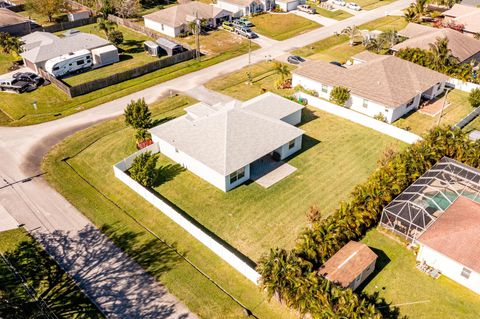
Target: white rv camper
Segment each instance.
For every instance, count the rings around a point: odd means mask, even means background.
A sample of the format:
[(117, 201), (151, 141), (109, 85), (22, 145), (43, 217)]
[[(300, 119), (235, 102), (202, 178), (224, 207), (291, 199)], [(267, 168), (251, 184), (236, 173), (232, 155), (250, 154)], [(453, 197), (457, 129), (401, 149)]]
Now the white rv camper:
[(92, 55), (89, 50), (84, 49), (78, 51), (62, 55), (58, 57), (46, 61), (45, 66), (45, 70), (49, 73), (56, 77), (60, 77), (80, 70), (92, 67), (93, 63)]

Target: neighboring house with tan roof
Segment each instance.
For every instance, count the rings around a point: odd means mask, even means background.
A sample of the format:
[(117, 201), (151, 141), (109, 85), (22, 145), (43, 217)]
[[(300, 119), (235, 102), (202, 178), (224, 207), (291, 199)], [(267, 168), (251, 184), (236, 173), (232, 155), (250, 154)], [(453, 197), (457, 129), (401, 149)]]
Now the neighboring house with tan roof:
[(406, 114), (417, 109), (422, 98), (432, 99), (444, 92), (447, 76), (418, 65), (390, 55), (378, 55), (365, 51), (353, 57), (354, 64), (347, 67), (341, 67), (322, 61), (309, 61), (304, 63), (298, 68), (292, 71), (292, 83), (294, 87), (299, 85), (306, 89), (315, 91), (320, 98), (330, 99), (330, 94), (334, 87), (342, 86), (350, 89), (350, 98), (346, 103), (346, 107), (372, 117), (382, 113), (386, 122), (391, 123)]
[(407, 38), (408, 39), (392, 47), (392, 51), (397, 51), (406, 48), (417, 48), (427, 50), (430, 48), (430, 44), (434, 43), (438, 38), (447, 38), (449, 42), (448, 47), (451, 51), (453, 56), (457, 57), (461, 63), (467, 63), (473, 60), (480, 61), (480, 41), (452, 29), (446, 28), (441, 29), (414, 23), (409, 23), (406, 28), (398, 32), (399, 35)]
[(236, 18), (238, 17), (252, 15), (250, 14), (273, 10), (275, 7), (275, 0), (217, 0), (216, 7), (232, 12), (232, 16)]
[(320, 275), (344, 288), (350, 288), (354, 290), (359, 287), (364, 280), (374, 272), (376, 260), (378, 256), (365, 244), (354, 241), (350, 241), (335, 254), (323, 264), (319, 271)]
[(420, 235), (416, 241), (420, 247), (417, 257), (417, 260), (441, 271), (442, 274), (477, 293), (480, 294), (480, 203), (474, 201), (461, 195), (453, 203), (427, 230)]
[(210, 105), (203, 103), (196, 104), (185, 109), (187, 114), (150, 129), (153, 141), (158, 144), (161, 153), (216, 187), (226, 192), (242, 184), (250, 179), (250, 172), (257, 165), (263, 165), (262, 160), (267, 156), (282, 160), (299, 151), (302, 146), (303, 131), (295, 126), (300, 123), (303, 106), (272, 93), (266, 93), (258, 97), (242, 103), (235, 101)]
[(443, 13), (446, 22), (454, 22), (457, 24), (462, 24), (464, 27), (463, 32), (473, 35), (480, 32), (480, 9), (465, 5), (459, 4), (454, 4), (452, 8), (444, 12)]
[(8, 33), (14, 36), (22, 36), (27, 34), (31, 32), (31, 21), (28, 19), (12, 11), (5, 8), (0, 8), (0, 32)]
[(196, 17), (207, 22), (208, 26), (213, 27), (219, 26), (224, 21), (231, 20), (232, 12), (210, 5), (196, 1), (193, 1), (163, 9), (144, 16), (145, 27), (166, 35), (172, 37), (176, 37), (189, 31), (188, 24), (196, 19)]

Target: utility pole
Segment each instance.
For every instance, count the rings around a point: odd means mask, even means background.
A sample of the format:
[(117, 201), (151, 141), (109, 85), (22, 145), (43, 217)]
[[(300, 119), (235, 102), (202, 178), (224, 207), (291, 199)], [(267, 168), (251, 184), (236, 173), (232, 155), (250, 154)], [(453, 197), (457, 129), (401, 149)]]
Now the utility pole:
[(439, 118), (438, 117), (437, 126), (439, 126), (440, 125), (441, 119), (443, 115), (444, 109), (445, 108), (448, 94), (449, 93), (451, 89), (447, 88), (446, 91), (443, 102), (442, 107)]
[(251, 40), (249, 37), (249, 43), (248, 60), (248, 74), (247, 72), (248, 78), (248, 84), (251, 85), (252, 83), (251, 66)]
[(200, 53), (200, 37), (201, 22), (199, 18), (198, 17), (198, 12), (196, 12), (195, 15), (195, 34), (196, 52), (195, 54), (197, 61), (200, 61), (201, 54)]

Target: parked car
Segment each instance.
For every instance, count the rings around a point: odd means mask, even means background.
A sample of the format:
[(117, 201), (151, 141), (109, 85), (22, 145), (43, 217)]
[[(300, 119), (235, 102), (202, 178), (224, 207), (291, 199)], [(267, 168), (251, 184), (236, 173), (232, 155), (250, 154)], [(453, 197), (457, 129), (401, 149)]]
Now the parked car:
[(17, 80), (27, 82), (33, 84), (37, 87), (41, 86), (45, 81), (43, 78), (36, 74), (32, 72), (20, 72), (13, 74), (13, 78)]
[(316, 13), (316, 9), (311, 7), (310, 5), (300, 5), (296, 8), (300, 11), (302, 11), (310, 14), (314, 14)]
[(351, 2), (347, 4), (347, 8), (357, 11), (360, 11), (361, 9), (361, 8), (358, 4)]
[(36, 89), (36, 86), (35, 86), (28, 82), (24, 81), (21, 81), (13, 78), (11, 79), (6, 79), (0, 80), (0, 91), (14, 91), (19, 93), (30, 92)]
[(299, 64), (305, 62), (305, 59), (304, 59), (299, 56), (293, 55), (294, 56), (289, 56), (287, 59), (288, 62), (292, 64)]
[(255, 33), (248, 28), (244, 27), (240, 27), (242, 28), (237, 28), (236, 31), (237, 34), (241, 35), (250, 39), (255, 38), (257, 37), (256, 33)]
[(248, 27), (253, 27), (254, 25), (253, 23), (246, 18), (243, 17), (238, 20), (245, 26)]
[(222, 23), (222, 28), (228, 31), (234, 32), (235, 30), (235, 25), (231, 22), (226, 21)]
[(344, 6), (346, 5), (346, 2), (342, 0), (332, 0), (332, 3), (337, 5)]

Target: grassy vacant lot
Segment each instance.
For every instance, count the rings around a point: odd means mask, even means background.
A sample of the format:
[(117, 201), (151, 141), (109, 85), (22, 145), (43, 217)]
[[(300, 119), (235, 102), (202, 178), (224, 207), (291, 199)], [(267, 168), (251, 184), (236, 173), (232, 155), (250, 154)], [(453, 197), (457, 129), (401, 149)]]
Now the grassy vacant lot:
[(25, 11), (18, 12), (18, 14), (33, 20), (40, 25), (44, 26), (48, 26), (51, 25), (65, 21), (69, 21), (66, 14), (58, 14), (53, 16), (53, 21), (49, 21), (47, 16), (42, 15), (34, 11), (30, 10), (29, 11), (25, 10)]
[(323, 8), (318, 5), (318, 3), (311, 1), (307, 1), (307, 4), (316, 9), (317, 14), (318, 14), (325, 17), (337, 20), (343, 20), (353, 16), (353, 15), (343, 10), (337, 10), (331, 11)]
[[(476, 294), (453, 281), (443, 276), (436, 280), (415, 268), (415, 257), (412, 251), (407, 250), (405, 246), (381, 233), (377, 230), (371, 230), (362, 241), (374, 249), (379, 256), (375, 272), (363, 290), (370, 294), (378, 292), (380, 297), (384, 297), (386, 301), (395, 305), (404, 304), (399, 307), (400, 314), (412, 318), (432, 319), (441, 318), (452, 318), (475, 319), (480, 312), (480, 300)], [(408, 303), (420, 302), (415, 304)]]
[[(64, 196), (98, 226), (111, 225), (121, 233), (128, 231), (137, 234), (137, 244), (134, 248), (139, 249), (154, 238), (129, 218), (122, 209), (126, 210), (140, 220), (161, 238), (173, 245), (213, 279), (249, 308), (259, 318), (294, 318), (295, 316), (275, 302), (267, 302), (264, 294), (255, 286), (191, 236), (113, 176), (112, 165), (135, 151), (134, 130), (125, 127), (123, 117), (97, 125), (80, 132), (65, 140), (51, 151), (44, 160), (43, 169), (49, 172), (48, 181)], [(139, 263), (165, 284), (169, 291), (177, 296), (194, 312), (202, 318), (243, 318), (242, 308), (184, 260), (180, 259), (169, 270), (159, 270), (152, 267), (148, 259), (141, 259), (134, 249), (130, 253)], [(193, 99), (182, 96), (164, 99), (151, 107), (154, 118), (160, 120), (175, 117), (183, 113), (183, 108), (192, 103)], [(62, 159), (67, 156), (73, 157), (67, 162), (72, 166), (96, 188), (94, 188), (81, 179)], [(170, 249), (158, 243), (151, 249), (159, 249), (159, 254)], [(122, 208), (120, 209), (105, 198), (101, 192)]]
[[(145, 35), (131, 30), (122, 26), (118, 26), (118, 30), (122, 32), (124, 37), (124, 42), (118, 46), (120, 55), (120, 62), (71, 77), (64, 79), (64, 81), (73, 86), (79, 84), (99, 78), (104, 77), (123, 71), (130, 69), (158, 60), (158, 58), (150, 56), (144, 52), (143, 46), (143, 42), (151, 39)], [(107, 37), (102, 31), (98, 29), (97, 24), (91, 24), (74, 29), (76, 29), (82, 32), (94, 34), (103, 38)], [(63, 30), (60, 34), (64, 33)]]
[[(52, 85), (47, 86), (33, 92), (21, 94), (0, 93), (0, 111), (9, 115), (7, 116), (0, 116), (0, 121), (3, 117), (5, 123), (9, 117), (10, 121), (4, 125), (18, 126), (34, 124), (49, 121), (75, 113), (96, 106), (132, 93), (175, 78), (210, 66), (248, 52), (248, 45), (235, 46), (222, 53), (212, 57), (208, 56), (204, 56), (200, 62), (192, 60), (184, 62), (165, 68), (156, 71), (137, 78), (80, 96), (71, 99), (64, 93)], [(32, 103), (37, 100), (38, 110), (33, 110)]]
[[(326, 61), (328, 62), (332, 61), (345, 62), (353, 56), (365, 50), (364, 46), (360, 44), (353, 46), (349, 46), (348, 41), (348, 37), (344, 35), (337, 36), (332, 36), (317, 42), (315, 42), (304, 47), (294, 50), (293, 54), (299, 55), (310, 59)], [(358, 26), (359, 29), (378, 30), (385, 31), (393, 29), (400, 30), (404, 28), (407, 23), (403, 17), (391, 16), (387, 16), (362, 25)]]
[[(50, 310), (60, 318), (104, 318), (100, 312), (83, 294), (68, 275), (64, 273), (39, 245), (21, 228), (8, 231), (0, 232), (0, 251), (6, 258), (25, 279), (30, 287), (34, 289), (36, 298), (42, 296), (42, 300), (47, 304)], [(6, 316), (11, 319), (13, 310), (19, 318), (34, 318), (40, 317), (40, 310), (35, 306), (33, 298), (28, 296), (21, 282), (7, 265), (4, 260), (0, 258), (0, 295), (6, 298), (12, 306), (0, 305), (0, 317)]]
[[(470, 113), (473, 109), (468, 101), (468, 93), (458, 90), (452, 90), (448, 95), (447, 99), (449, 104), (444, 110), (441, 121), (441, 124), (446, 125), (453, 125)], [(396, 121), (394, 125), (411, 131), (417, 134), (422, 134), (437, 125), (440, 114), (433, 117), (428, 115), (422, 114), (418, 111), (415, 111)]]
[(355, 0), (351, 2), (354, 2), (361, 6), (363, 10), (371, 10), (388, 4), (395, 1), (396, 0)]
[(275, 14), (267, 13), (250, 18), (250, 21), (255, 25), (252, 29), (256, 32), (270, 38), (281, 41), (320, 27), (322, 26), (320, 24), (294, 14)]
[[(224, 30), (218, 28), (218, 30), (209, 32), (200, 36), (200, 48), (201, 52), (210, 56), (216, 56), (226, 52), (238, 50), (242, 52), (248, 52), (249, 46), (249, 42), (246, 38)], [(195, 36), (188, 36), (190, 37), (176, 39), (176, 41), (182, 42), (193, 48), (195, 47)], [(255, 50), (261, 47), (255, 43), (251, 43), (251, 50)]]
[[(275, 71), (273, 62), (261, 62), (245, 68), (233, 73), (218, 77), (205, 84), (207, 88), (218, 91), (222, 93), (233, 97), (239, 100), (247, 100), (263, 93), (266, 91), (270, 91), (283, 96), (289, 96), (293, 94), (295, 90), (281, 89), (277, 89), (276, 83), (281, 80), (281, 76)], [(252, 84), (248, 84), (248, 75), (250, 72), (252, 79)], [(288, 64), (289, 69), (291, 70), (295, 67), (289, 64)]]

